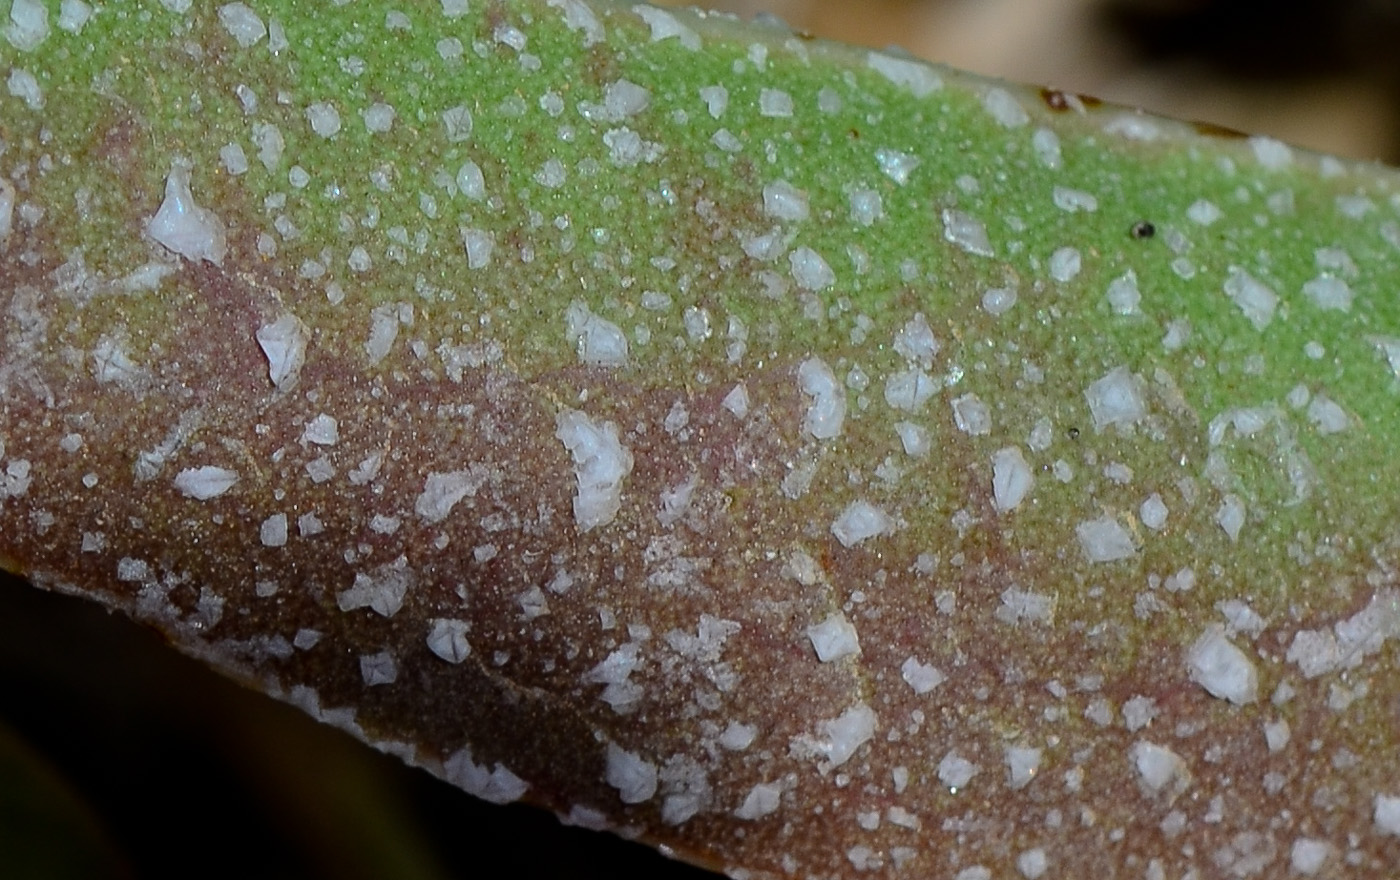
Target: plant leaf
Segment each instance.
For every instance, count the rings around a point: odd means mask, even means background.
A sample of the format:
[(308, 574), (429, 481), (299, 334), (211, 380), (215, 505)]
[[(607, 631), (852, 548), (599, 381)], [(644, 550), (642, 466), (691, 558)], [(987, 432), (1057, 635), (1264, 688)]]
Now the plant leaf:
[(0, 275), (5, 345), (0, 363), (0, 557), (39, 586), (91, 596), (161, 629), (183, 650), (488, 800), (529, 799), (576, 823), (611, 828), (740, 876), (948, 876), (1311, 872), (1381, 876), (1400, 860), (1395, 492), (1400, 320), (1394, 295), (1400, 200), (1392, 171), (1303, 153), (1266, 138), (1226, 138), (1055, 91), (1037, 92), (712, 15), (560, 0), (378, 4), (136, 2), (100, 7), (15, 0), (0, 49), (9, 84), (0, 119)]

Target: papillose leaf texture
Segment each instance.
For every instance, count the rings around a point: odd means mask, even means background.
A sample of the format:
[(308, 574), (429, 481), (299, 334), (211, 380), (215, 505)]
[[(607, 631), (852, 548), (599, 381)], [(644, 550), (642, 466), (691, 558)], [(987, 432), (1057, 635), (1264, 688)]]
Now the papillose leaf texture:
[(1400, 463), (1400, 180), (1392, 170), (1157, 118), (1071, 94), (1026, 88), (713, 14), (579, 0), (13, 2), (0, 29), (0, 562), (41, 588), (88, 596), (162, 631), (179, 649), (486, 800), (535, 802), (568, 822), (636, 837), (735, 878), (1393, 876), (1400, 865)]

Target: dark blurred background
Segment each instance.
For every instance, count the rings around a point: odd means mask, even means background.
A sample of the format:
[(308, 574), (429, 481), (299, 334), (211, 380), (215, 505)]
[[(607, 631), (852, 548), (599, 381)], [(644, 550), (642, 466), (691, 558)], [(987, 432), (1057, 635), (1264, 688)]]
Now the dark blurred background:
[[(564, 828), (539, 810), (490, 807), (222, 679), (163, 647), (159, 638), (91, 605), (34, 590), (0, 574), (0, 877), (98, 877), (421, 878), (698, 878), (709, 876), (605, 835)], [(763, 10), (816, 35), (881, 47), (898, 43), (918, 54), (969, 70), (1076, 91), (1170, 115), (1263, 133), (1322, 151), (1400, 163), (1400, 2), (1393, 0), (870, 0), (737, 0), (715, 4), (748, 16)]]
[(761, 11), (777, 15), (793, 27), (820, 36), (877, 47), (899, 45), (920, 56), (979, 73), (1078, 92), (1172, 116), (1275, 137), (1315, 150), (1400, 164), (1400, 4), (1392, 0), (968, 0), (714, 0), (706, 5), (749, 16)]
[(166, 877), (357, 880), (438, 880), (515, 878), (704, 880), (712, 876), (611, 836), (562, 826), (549, 813), (521, 806), (498, 807), (476, 800), (286, 706), (227, 681), (167, 647), (160, 636), (86, 601), (42, 592), (9, 575), (0, 574), (0, 879), (45, 880)]

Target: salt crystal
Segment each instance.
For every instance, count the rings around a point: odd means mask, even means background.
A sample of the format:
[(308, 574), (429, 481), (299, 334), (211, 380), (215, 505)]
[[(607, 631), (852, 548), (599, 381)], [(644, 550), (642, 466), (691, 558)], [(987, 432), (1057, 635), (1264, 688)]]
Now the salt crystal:
[(1224, 292), (1240, 309), (1256, 330), (1262, 330), (1271, 322), (1277, 308), (1278, 298), (1271, 288), (1241, 269), (1232, 267), (1230, 275), (1224, 285)]
[(316, 102), (307, 107), (306, 117), (314, 133), (323, 138), (329, 138), (341, 131), (341, 120), (338, 112), (334, 106), (325, 102)]
[(1237, 541), (1246, 518), (1246, 509), (1243, 501), (1239, 496), (1232, 493), (1224, 497), (1216, 514), (1216, 522), (1224, 530), (1231, 541)]
[(1023, 788), (1033, 780), (1039, 771), (1043, 755), (1042, 750), (1037, 748), (1010, 746), (1005, 749), (1004, 754), (1008, 772), (1008, 787), (1014, 790)]
[(922, 426), (905, 421), (896, 423), (895, 428), (905, 453), (914, 457), (921, 457), (927, 455), (931, 449), (931, 436), (928, 430)]
[(750, 790), (742, 804), (734, 810), (734, 815), (740, 819), (752, 821), (775, 812), (780, 806), (782, 790), (779, 785), (770, 783), (757, 783)]
[(1165, 527), (1168, 514), (1168, 509), (1159, 493), (1153, 493), (1140, 505), (1139, 516), (1144, 525), (1153, 530), (1160, 530)]
[(1302, 290), (1320, 309), (1346, 312), (1350, 310), (1354, 294), (1345, 280), (1328, 275), (1322, 275), (1304, 283)]
[(921, 159), (914, 155), (887, 148), (878, 148), (875, 153), (877, 162), (884, 173), (897, 184), (902, 186), (906, 184), (912, 174), (921, 164)]
[(1144, 740), (1138, 740), (1133, 746), (1131, 751), (1132, 759), (1144, 789), (1150, 792), (1160, 792), (1175, 780), (1182, 779), (1187, 771), (1185, 761), (1169, 748)]
[(722, 405), (737, 418), (744, 418), (749, 410), (750, 400), (747, 388), (742, 384), (738, 384), (723, 398)]
[(1188, 218), (1199, 225), (1208, 226), (1216, 222), (1223, 217), (1223, 212), (1213, 203), (1204, 199), (1199, 199), (1186, 209)]
[(473, 496), (484, 482), (483, 477), (471, 470), (461, 470), (445, 473), (429, 473), (424, 488), (415, 501), (415, 513), (430, 524), (440, 522), (446, 518), (456, 504), (468, 497)]
[(633, 461), (631, 453), (621, 444), (617, 426), (611, 422), (597, 423), (581, 411), (565, 409), (557, 416), (555, 436), (563, 443), (572, 456), (577, 483), (577, 492), (573, 504), (575, 520), (581, 532), (612, 523), (621, 507), (622, 480), (631, 472)]
[(238, 176), (247, 172), (249, 168), (248, 158), (240, 144), (230, 142), (220, 149), (220, 158), (227, 173), (233, 176)]
[(554, 189), (566, 183), (566, 168), (558, 158), (549, 158), (534, 176), (536, 182), (548, 189)]
[(1076, 527), (1076, 533), (1083, 551), (1090, 562), (1098, 563), (1116, 561), (1130, 558), (1136, 554), (1136, 547), (1131, 534), (1119, 521), (1108, 514), (1095, 520), (1081, 522)]
[(1008, 587), (1001, 594), (1001, 604), (994, 613), (996, 619), (1008, 624), (1015, 624), (1023, 620), (1044, 623), (1052, 618), (1054, 607), (1054, 598), (1044, 594), (1021, 590), (1015, 587)]
[(205, 466), (182, 470), (174, 479), (175, 488), (186, 496), (198, 500), (208, 500), (226, 493), (240, 478), (235, 471), (215, 466)]
[(921, 409), (927, 401), (938, 390), (938, 384), (923, 370), (915, 368), (890, 374), (885, 384), (884, 397), (887, 404), (895, 409), (911, 412), (915, 412)]
[(895, 334), (894, 347), (897, 352), (909, 359), (921, 362), (926, 368), (931, 365), (932, 358), (939, 351), (940, 346), (923, 314), (917, 313)]
[(337, 604), (341, 611), (346, 612), (367, 607), (386, 618), (391, 618), (401, 608), (409, 589), (416, 584), (416, 574), (408, 568), (407, 558), (401, 554), (394, 562), (381, 564), (368, 572), (356, 572), (352, 587), (337, 594)]
[(1056, 282), (1066, 283), (1074, 279), (1080, 272), (1082, 263), (1080, 252), (1074, 247), (1061, 247), (1054, 251), (1049, 259), (1048, 268), (1051, 276)]
[(449, 143), (460, 143), (470, 139), (474, 126), (474, 121), (470, 110), (463, 105), (457, 105), (442, 112), (441, 117), (443, 121), (445, 135)]
[(993, 487), (994, 503), (997, 511), (1008, 512), (1018, 507), (1032, 488), (1034, 480), (1031, 470), (1019, 448), (1015, 447), (1006, 447), (995, 452), (992, 457), (993, 471)]
[(1115, 313), (1121, 315), (1131, 315), (1139, 313), (1141, 297), (1136, 276), (1134, 270), (1128, 270), (1125, 274), (1111, 282), (1107, 290), (1106, 298)]
[(852, 191), (848, 196), (851, 221), (863, 226), (869, 227), (883, 216), (883, 204), (881, 195), (878, 191), (870, 189), (858, 189)]
[(1059, 170), (1063, 165), (1063, 159), (1060, 140), (1053, 130), (1046, 128), (1038, 128), (1032, 137), (1032, 147), (1042, 165), (1051, 170)]
[(5, 38), (16, 49), (26, 52), (36, 49), (49, 35), (48, 11), (44, 3), (39, 0), (13, 0), (5, 30)]
[(651, 41), (656, 42), (675, 38), (684, 48), (694, 51), (701, 48), (701, 39), (695, 31), (683, 24), (670, 12), (657, 8), (639, 4), (632, 7), (633, 11), (650, 27)]
[(872, 51), (867, 56), (867, 65), (892, 83), (906, 89), (919, 99), (935, 91), (942, 88), (942, 80), (934, 69), (927, 64), (916, 60), (902, 58), (882, 52)]
[(93, 13), (93, 8), (87, 3), (82, 0), (62, 0), (60, 7), (60, 16), (58, 22), (59, 27), (71, 33), (78, 34), (90, 19)]
[(1325, 630), (1300, 630), (1295, 635), (1286, 654), (1286, 660), (1297, 664), (1304, 677), (1311, 679), (1336, 669), (1341, 663), (1341, 650), (1336, 637), (1332, 632)]
[(223, 223), (212, 211), (196, 204), (190, 188), (190, 164), (184, 160), (177, 159), (173, 163), (166, 180), (164, 199), (157, 212), (147, 224), (147, 233), (163, 246), (189, 260), (204, 260), (220, 266), (227, 251), (227, 246)]
[(1052, 200), (1056, 207), (1068, 213), (1085, 212), (1095, 212), (1099, 205), (1095, 196), (1084, 191), (1061, 186), (1055, 186), (1052, 191)]
[(1190, 678), (1216, 697), (1240, 705), (1252, 702), (1258, 697), (1258, 673), (1251, 659), (1230, 641), (1221, 626), (1217, 624), (1209, 627), (1188, 651), (1187, 662)]
[(994, 87), (987, 90), (982, 99), (983, 106), (997, 123), (1006, 128), (1016, 128), (1026, 125), (1029, 120), (1028, 114), (1014, 96), (1002, 88)]
[(765, 185), (763, 192), (763, 200), (765, 213), (779, 220), (798, 221), (807, 219), (809, 215), (808, 193), (782, 180)]
[(985, 227), (979, 220), (964, 212), (953, 209), (945, 209), (942, 213), (945, 239), (968, 253), (991, 258), (994, 254)]
[(1333, 434), (1346, 430), (1350, 425), (1351, 421), (1345, 410), (1336, 403), (1323, 395), (1319, 394), (1311, 400), (1307, 408), (1307, 414), (1310, 421), (1316, 426), (1319, 433), (1325, 435)]
[(729, 98), (728, 90), (721, 84), (699, 88), (699, 94), (702, 100), (706, 103), (707, 109), (712, 118), (719, 119), (726, 111)]
[(359, 662), (363, 680), (366, 686), (373, 686), (391, 684), (396, 681), (398, 672), (397, 665), (392, 654), (388, 650), (371, 655), (360, 655)]
[(361, 116), (367, 130), (374, 133), (383, 133), (390, 130), (397, 112), (393, 106), (382, 102), (375, 102), (361, 112)]
[(606, 752), (605, 782), (618, 791), (620, 800), (625, 804), (635, 804), (645, 802), (655, 795), (658, 785), (658, 770), (655, 764), (645, 760), (636, 753), (627, 751), (609, 741)]
[(1019, 871), (1026, 880), (1040, 880), (1045, 874), (1049, 866), (1048, 856), (1043, 848), (1035, 847), (1019, 854), (1017, 858), (1017, 866)]
[(945, 755), (940, 761), (937, 768), (937, 774), (941, 782), (950, 789), (960, 789), (966, 786), (977, 773), (979, 768), (973, 763), (960, 755), (955, 749)]
[(1147, 413), (1141, 390), (1141, 381), (1124, 367), (1118, 367), (1090, 385), (1083, 393), (1089, 406), (1096, 431), (1100, 432), (1111, 425), (1126, 427), (1133, 425)]
[(14, 211), (17, 200), (17, 194), (15, 188), (6, 177), (0, 174), (0, 245), (9, 237), (13, 230)]
[(790, 93), (777, 89), (765, 88), (760, 91), (759, 107), (761, 116), (768, 117), (784, 118), (793, 116), (793, 101)]
[(400, 322), (397, 308), (393, 305), (380, 305), (371, 310), (371, 324), (369, 336), (363, 347), (371, 365), (379, 363), (388, 355), (397, 336)]
[(946, 680), (945, 676), (932, 665), (922, 663), (912, 656), (905, 660), (901, 667), (901, 677), (917, 694), (922, 695), (931, 691)]
[(495, 238), (493, 233), (489, 231), (470, 227), (461, 227), (460, 230), (467, 259), (468, 268), (475, 270), (487, 267), (491, 261), (495, 245)]
[(484, 177), (480, 167), (473, 161), (467, 160), (459, 169), (455, 178), (455, 183), (459, 192), (466, 198), (473, 201), (480, 201), (486, 198)]
[(1293, 156), (1291, 148), (1287, 145), (1275, 139), (1263, 136), (1255, 136), (1248, 139), (1256, 158), (1263, 167), (1272, 171), (1280, 170), (1291, 164)]
[(491, 768), (473, 762), (470, 748), (464, 747), (443, 761), (443, 778), (474, 796), (491, 803), (503, 804), (519, 800), (528, 789), (529, 784), (501, 764)]
[(758, 732), (757, 726), (745, 724), (737, 721), (731, 721), (719, 737), (719, 744), (724, 748), (731, 751), (741, 751), (747, 749), (756, 739)]
[(603, 366), (623, 366), (628, 360), (628, 343), (625, 335), (619, 326), (593, 313), (585, 303), (575, 300), (565, 312), (566, 334), (576, 348), (581, 363)]
[(609, 121), (616, 122), (643, 112), (650, 106), (651, 94), (649, 90), (625, 78), (621, 78), (607, 85), (604, 94), (604, 107)]
[(891, 533), (894, 529), (894, 522), (883, 510), (865, 501), (856, 501), (849, 504), (831, 525), (831, 531), (844, 547), (850, 548), (866, 540)]
[(805, 415), (803, 426), (805, 431), (816, 439), (830, 439), (840, 435), (846, 411), (846, 392), (837, 381), (830, 368), (820, 358), (812, 357), (803, 362), (798, 369), (798, 383), (802, 392), (812, 398)]
[(1018, 298), (1016, 291), (1010, 288), (991, 288), (984, 292), (981, 301), (982, 309), (993, 316), (999, 316), (1012, 309)]
[(218, 17), (222, 26), (242, 48), (250, 48), (267, 35), (267, 29), (260, 17), (244, 3), (234, 2), (219, 7)]
[(45, 100), (41, 88), (35, 76), (27, 70), (13, 68), (7, 81), (7, 89), (11, 95), (22, 99), (30, 110), (40, 110), (45, 106)]
[(988, 434), (991, 429), (992, 421), (989, 408), (974, 393), (967, 393), (953, 400), (951, 404), (957, 427), (966, 434), (977, 436)]
[[(565, 25), (572, 30), (583, 33), (585, 47), (590, 47), (605, 40), (605, 30), (592, 9), (581, 0), (548, 0), (548, 5), (563, 11)], [(445, 10), (449, 6), (460, 6), (462, 11), (454, 15), (449, 13), (449, 17), (457, 17), (465, 14), (468, 0), (443, 0)]]
[(1392, 836), (1400, 837), (1400, 796), (1379, 795), (1375, 796), (1373, 817), (1379, 833)]
[(825, 663), (849, 656), (859, 656), (860, 648), (855, 628), (843, 614), (836, 613), (831, 615), (821, 623), (807, 628), (807, 635), (820, 661)]
[(1305, 876), (1314, 876), (1320, 871), (1330, 856), (1333, 848), (1327, 841), (1314, 838), (1296, 838), (1291, 846), (1290, 855), (1291, 866), (1294, 871)]
[(803, 246), (788, 255), (793, 278), (802, 289), (813, 291), (822, 291), (833, 285), (836, 279), (833, 271), (823, 257), (811, 248)]
[(876, 714), (866, 703), (862, 702), (849, 708), (837, 718), (822, 722), (820, 729), (826, 740), (819, 747), (832, 767), (840, 766), (850, 759), (861, 746), (873, 737), (878, 721)]
[(269, 547), (280, 547), (286, 544), (288, 536), (288, 521), (286, 515), (280, 513), (272, 516), (263, 521), (260, 527), (260, 540), (263, 545)]
[(398, 518), (398, 516), (385, 516), (384, 513), (376, 513), (370, 519), (370, 528), (371, 532), (376, 532), (380, 534), (392, 534), (399, 531), (399, 525), (403, 525), (403, 520)]
[(305, 361), (306, 350), (309, 339), (309, 330), (301, 320), (291, 313), (284, 313), (273, 322), (262, 326), (256, 332), (255, 337), (267, 360), (269, 377), (275, 387), (283, 391), (289, 390), (295, 386)]

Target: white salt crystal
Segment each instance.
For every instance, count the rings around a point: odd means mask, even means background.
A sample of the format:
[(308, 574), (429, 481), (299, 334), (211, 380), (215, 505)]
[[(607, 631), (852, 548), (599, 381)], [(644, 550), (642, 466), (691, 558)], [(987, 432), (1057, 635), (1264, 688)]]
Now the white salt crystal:
[(1216, 697), (1241, 705), (1254, 701), (1258, 695), (1258, 674), (1254, 664), (1246, 654), (1229, 640), (1221, 626), (1217, 624), (1209, 627), (1188, 651), (1187, 662), (1190, 678)]
[(267, 28), (259, 16), (243, 2), (233, 2), (219, 7), (218, 17), (222, 26), (242, 48), (250, 48), (267, 35)]
[(807, 628), (807, 635), (821, 662), (828, 662), (848, 656), (860, 655), (860, 648), (855, 628), (846, 617), (838, 612), (831, 615), (822, 622)]
[(994, 505), (1000, 512), (1009, 512), (1020, 505), (1033, 486), (1034, 479), (1030, 468), (1019, 448), (1015, 447), (1006, 447), (995, 452), (992, 459), (993, 469), (993, 485)]
[(798, 369), (798, 380), (801, 391), (812, 399), (804, 418), (804, 429), (816, 439), (830, 439), (840, 435), (846, 411), (846, 392), (836, 379), (830, 368), (820, 358), (812, 357), (803, 362)]
[(228, 249), (223, 224), (215, 213), (196, 204), (190, 188), (190, 164), (184, 160), (177, 159), (173, 163), (166, 180), (164, 199), (157, 212), (147, 224), (147, 233), (163, 246), (189, 260), (202, 259), (219, 266)]
[(832, 524), (831, 530), (843, 546), (849, 548), (868, 539), (891, 533), (894, 528), (894, 522), (883, 510), (865, 501), (856, 501), (849, 504)]
[(582, 532), (611, 523), (621, 508), (622, 481), (632, 470), (633, 456), (621, 443), (617, 426), (613, 422), (596, 423), (581, 411), (565, 409), (556, 418), (556, 435), (572, 456), (578, 486), (573, 506), (576, 523)]
[(1147, 413), (1141, 389), (1141, 381), (1124, 367), (1118, 367), (1086, 388), (1084, 395), (1089, 406), (1096, 430), (1100, 432), (1111, 425), (1126, 427), (1133, 425)]
[(467, 624), (463, 620), (438, 618), (431, 621), (431, 625), (427, 638), (427, 645), (433, 654), (450, 663), (462, 663), (470, 654), (470, 646), (466, 638)]
[(1116, 519), (1108, 515), (1095, 520), (1081, 522), (1076, 527), (1076, 533), (1082, 549), (1089, 561), (1097, 563), (1127, 559), (1136, 554), (1136, 548), (1131, 533)]
[(267, 360), (269, 377), (274, 386), (280, 390), (288, 390), (295, 386), (305, 361), (306, 350), (309, 339), (309, 330), (303, 322), (291, 313), (283, 313), (274, 322), (261, 326), (256, 332), (255, 337)]
[(199, 500), (206, 500), (223, 495), (240, 479), (235, 471), (215, 466), (203, 466), (201, 467), (182, 470), (174, 479), (175, 488), (186, 496)]
[(606, 783), (618, 791), (619, 797), (624, 804), (644, 803), (655, 795), (658, 784), (658, 770), (655, 764), (645, 760), (635, 753), (627, 751), (611, 742), (607, 744), (605, 778)]

